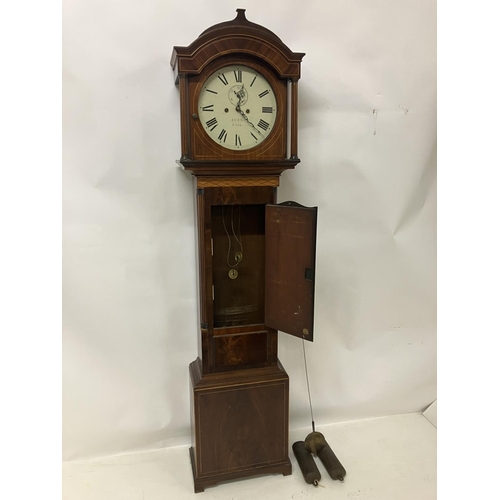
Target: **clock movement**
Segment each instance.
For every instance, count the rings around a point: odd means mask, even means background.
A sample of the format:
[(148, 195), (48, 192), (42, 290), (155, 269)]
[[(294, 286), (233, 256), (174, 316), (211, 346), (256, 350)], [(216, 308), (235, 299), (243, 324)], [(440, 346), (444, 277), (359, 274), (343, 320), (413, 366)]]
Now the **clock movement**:
[(276, 473), (287, 475), (291, 473), (288, 435), (289, 377), (278, 359), (278, 330), (309, 341), (313, 340), (314, 282), (317, 208), (305, 207), (293, 201), (277, 204), (277, 190), (281, 173), (298, 165), (298, 83), (303, 53), (292, 52), (271, 30), (247, 20), (244, 9), (237, 9), (236, 19), (211, 26), (187, 47), (174, 46), (171, 62), (180, 94), (181, 149), (180, 166), (193, 174), (196, 202), (197, 233), (199, 346), (197, 359), (190, 364), (192, 445), (190, 451), (195, 493), (223, 481), (259, 474)]

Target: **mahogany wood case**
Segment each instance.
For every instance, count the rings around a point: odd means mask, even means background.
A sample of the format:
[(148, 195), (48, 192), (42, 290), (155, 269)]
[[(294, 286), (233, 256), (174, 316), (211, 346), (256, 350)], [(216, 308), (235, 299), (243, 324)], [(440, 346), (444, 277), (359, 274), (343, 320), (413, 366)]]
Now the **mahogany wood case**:
[[(181, 129), (181, 157), (178, 163), (193, 174), (197, 211), (197, 251), (199, 287), (199, 355), (190, 365), (192, 446), (190, 450), (195, 492), (225, 480), (266, 473), (290, 474), (288, 431), (289, 378), (278, 359), (277, 329), (307, 340), (313, 340), (314, 280), (317, 209), (304, 207), (292, 202), (276, 205), (280, 174), (287, 169), (293, 169), (300, 161), (297, 154), (297, 103), (302, 53), (294, 53), (271, 31), (247, 20), (243, 9), (238, 9), (236, 19), (210, 27), (187, 47), (174, 47), (171, 62), (180, 92)], [(217, 127), (217, 121), (200, 118), (200, 93), (207, 91), (206, 80), (215, 73), (229, 90), (226, 109), (220, 110), (222, 118), (232, 115), (246, 133), (257, 139), (255, 146), (238, 149), (238, 133), (231, 148), (225, 146), (224, 128), (215, 141), (207, 132), (207, 124)], [(273, 114), (273, 127), (263, 120), (257, 125), (255, 104), (251, 102), (250, 87), (253, 82), (226, 70), (239, 65), (259, 76), (270, 88), (260, 93), (274, 95), (273, 106), (261, 106), (263, 111)], [(217, 109), (211, 104), (202, 109)]]

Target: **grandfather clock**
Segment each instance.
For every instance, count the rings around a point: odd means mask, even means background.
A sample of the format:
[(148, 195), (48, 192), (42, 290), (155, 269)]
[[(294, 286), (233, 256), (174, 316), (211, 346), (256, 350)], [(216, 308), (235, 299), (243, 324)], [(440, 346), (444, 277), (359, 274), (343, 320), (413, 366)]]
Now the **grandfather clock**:
[(225, 480), (266, 473), (291, 474), (288, 434), (289, 378), (277, 357), (277, 330), (311, 341), (313, 337), (314, 282), (317, 209), (304, 207), (294, 202), (277, 203), (277, 189), (281, 173), (296, 166), (300, 161), (297, 155), (297, 86), (303, 53), (294, 53), (271, 31), (246, 19), (244, 9), (237, 9), (236, 19), (211, 26), (187, 47), (174, 47), (171, 62), (180, 92), (182, 154), (178, 163), (193, 174), (197, 209), (197, 252), (199, 275), (199, 357), (190, 364), (192, 446), (190, 450), (195, 492)]

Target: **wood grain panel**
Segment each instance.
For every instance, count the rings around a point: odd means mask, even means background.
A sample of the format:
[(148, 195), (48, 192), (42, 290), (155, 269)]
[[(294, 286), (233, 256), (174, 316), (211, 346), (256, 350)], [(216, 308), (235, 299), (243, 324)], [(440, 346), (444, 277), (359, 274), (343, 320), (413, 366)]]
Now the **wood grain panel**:
[(314, 305), (314, 281), (315, 263), (317, 207), (307, 208), (292, 202), (286, 202), (279, 205), (266, 205), (266, 251), (265, 274), (266, 278), (265, 291), (265, 325), (306, 340), (313, 341)]
[(220, 473), (234, 472), (283, 461), (287, 458), (288, 432), (287, 412), (286, 389), (283, 383), (256, 386), (240, 387), (210, 391), (199, 395), (199, 415), (200, 441), (198, 449), (204, 450), (200, 460), (199, 477)]
[(264, 365), (267, 361), (267, 331), (261, 333), (219, 337), (214, 338), (216, 369), (231, 367), (243, 367), (246, 365)]

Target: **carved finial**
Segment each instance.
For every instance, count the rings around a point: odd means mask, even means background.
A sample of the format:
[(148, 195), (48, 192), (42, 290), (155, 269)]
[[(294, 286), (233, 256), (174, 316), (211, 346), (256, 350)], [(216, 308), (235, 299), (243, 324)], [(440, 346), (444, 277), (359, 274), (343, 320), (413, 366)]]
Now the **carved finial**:
[(237, 14), (236, 19), (240, 20), (241, 21), (247, 21), (245, 14), (246, 9), (244, 9), (238, 8), (237, 10), (236, 8)]

